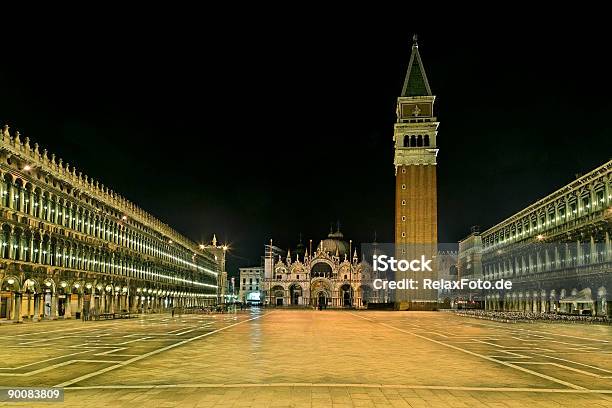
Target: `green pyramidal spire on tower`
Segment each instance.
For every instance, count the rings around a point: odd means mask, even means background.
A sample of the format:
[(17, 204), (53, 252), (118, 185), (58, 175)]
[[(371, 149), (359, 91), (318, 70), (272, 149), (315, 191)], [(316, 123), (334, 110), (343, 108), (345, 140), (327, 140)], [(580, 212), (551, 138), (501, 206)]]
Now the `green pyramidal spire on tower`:
[(432, 95), (431, 91), (419, 52), (416, 33), (413, 38), (413, 42), (412, 51), (404, 84), (401, 95), (402, 97), (423, 96), (430, 96)]

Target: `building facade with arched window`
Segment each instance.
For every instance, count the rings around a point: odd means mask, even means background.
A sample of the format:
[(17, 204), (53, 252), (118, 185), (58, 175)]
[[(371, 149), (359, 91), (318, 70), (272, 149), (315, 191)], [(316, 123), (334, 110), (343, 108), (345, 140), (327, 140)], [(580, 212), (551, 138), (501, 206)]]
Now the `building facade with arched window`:
[(30, 145), (29, 138), (21, 139), (17, 131), (13, 136), (6, 125), (0, 135), (0, 319), (29, 319), (86, 318), (92, 315), (217, 304), (220, 265), (212, 254), (99, 182), (88, 177), (46, 150), (40, 151), (38, 144)]
[(475, 231), (459, 243), (458, 275), (463, 278), (493, 280), (508, 279), (513, 283), (512, 290), (482, 292), (487, 310), (518, 311), (538, 313), (561, 313), (612, 316), (612, 160), (604, 164), (483, 232)]
[(367, 264), (358, 260), (357, 251), (354, 250), (351, 258), (352, 242), (346, 242), (341, 231), (330, 232), (327, 238), (321, 241), (316, 249), (312, 250), (312, 240), (310, 251), (299, 244), (292, 258), (290, 250), (285, 257), (281, 256), (266, 264), (272, 266), (265, 269), (264, 286), (265, 303), (270, 306), (283, 307), (289, 306), (300, 307), (345, 308), (365, 308), (367, 304), (366, 299), (371, 299), (371, 280), (367, 278), (370, 269)]

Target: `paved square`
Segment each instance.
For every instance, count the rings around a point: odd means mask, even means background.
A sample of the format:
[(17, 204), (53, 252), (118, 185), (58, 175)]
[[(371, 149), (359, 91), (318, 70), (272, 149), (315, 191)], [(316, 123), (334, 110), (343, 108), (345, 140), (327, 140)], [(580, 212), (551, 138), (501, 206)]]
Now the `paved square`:
[(70, 407), (99, 405), (125, 407), (141, 404), (151, 407), (235, 407), (251, 406), (322, 407), (381, 406), (402, 407), (437, 406), (470, 407), (612, 406), (612, 326), (555, 323), (507, 324), (456, 316), (451, 313), (406, 312), (273, 310), (220, 315), (185, 315), (173, 318), (167, 315), (151, 315), (138, 319), (95, 322), (66, 321), (0, 326), (0, 343), (5, 357), (0, 365), (0, 386), (66, 386), (66, 402), (45, 405)]

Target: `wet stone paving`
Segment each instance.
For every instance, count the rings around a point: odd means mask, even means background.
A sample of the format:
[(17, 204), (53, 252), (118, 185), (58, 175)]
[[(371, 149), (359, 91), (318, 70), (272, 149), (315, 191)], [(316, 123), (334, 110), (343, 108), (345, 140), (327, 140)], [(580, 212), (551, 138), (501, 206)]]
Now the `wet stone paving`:
[(314, 310), (254, 309), (234, 314), (145, 315), (137, 318), (94, 322), (62, 321), (0, 325), (0, 344), (4, 357), (0, 365), (0, 387), (65, 387), (65, 402), (47, 403), (0, 403), (4, 406), (131, 407), (139, 405), (154, 407), (530, 407), (568, 406), (612, 407), (612, 326), (557, 323), (509, 324), (458, 316), (448, 312), (398, 312)]

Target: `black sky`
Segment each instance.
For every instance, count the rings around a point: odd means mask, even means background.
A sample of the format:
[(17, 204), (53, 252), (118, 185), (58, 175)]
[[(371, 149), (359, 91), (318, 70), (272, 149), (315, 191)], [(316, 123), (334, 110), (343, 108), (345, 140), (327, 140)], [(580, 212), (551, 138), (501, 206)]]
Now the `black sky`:
[(348, 19), (242, 25), (238, 23), (213, 28), (203, 21), (168, 31), (158, 24), (88, 29), (86, 22), (58, 36), (49, 32), (4, 49), (0, 70), (0, 119), (90, 176), (93, 176), (196, 241), (209, 240), (213, 233), (233, 246), (230, 270), (256, 263), (270, 237), (282, 247), (295, 247), (299, 233), (316, 242), (327, 234), (330, 223), (340, 219), (345, 237), (357, 242), (370, 242), (376, 230), (379, 242), (392, 242), (394, 209), (393, 130), (396, 98), (400, 92), (410, 54), (412, 33), (418, 31), (421, 53), (436, 102), (439, 127), (439, 241), (452, 243), (465, 236), (474, 223), (487, 228), (572, 180), (576, 173), (586, 172), (610, 159), (612, 147), (611, 65), (607, 58), (609, 35), (594, 28), (577, 36), (565, 28), (508, 30), (503, 28), (441, 30), (408, 24), (390, 12), (388, 25)]

